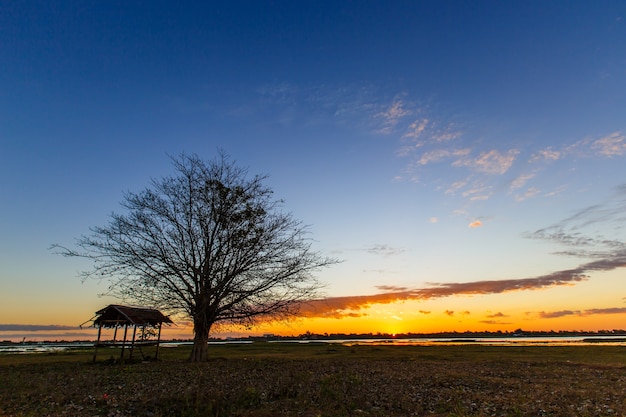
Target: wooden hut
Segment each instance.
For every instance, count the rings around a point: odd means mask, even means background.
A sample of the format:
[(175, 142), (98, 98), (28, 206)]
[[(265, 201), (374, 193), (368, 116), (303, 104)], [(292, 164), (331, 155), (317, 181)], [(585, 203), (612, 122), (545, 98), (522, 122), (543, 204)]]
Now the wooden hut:
[[(156, 346), (155, 350), (154, 359), (157, 359), (161, 333), (162, 323), (169, 324), (173, 322), (159, 311), (155, 309), (142, 308), (117, 305), (110, 305), (98, 311), (93, 320), (93, 325), (98, 328), (98, 334), (94, 352), (93, 360), (95, 363), (97, 352), (99, 347), (121, 347), (120, 361), (124, 359), (125, 348), (130, 349), (129, 359), (132, 359), (136, 346), (145, 360), (145, 356), (142, 347), (147, 346)], [(102, 328), (109, 329), (113, 329), (113, 339), (105, 341), (101, 340), (102, 332)], [(123, 329), (123, 338), (118, 341), (118, 330)], [(132, 336), (129, 341), (128, 333), (129, 327), (132, 327)]]

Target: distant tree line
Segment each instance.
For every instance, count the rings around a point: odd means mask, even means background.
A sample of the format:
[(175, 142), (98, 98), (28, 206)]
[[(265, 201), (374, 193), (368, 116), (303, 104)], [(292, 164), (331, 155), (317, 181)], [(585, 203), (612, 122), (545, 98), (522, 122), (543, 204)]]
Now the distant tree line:
[(626, 336), (626, 329), (601, 330), (595, 331), (574, 330), (526, 331), (522, 329), (518, 329), (513, 331), (479, 331), (420, 333), (403, 333), (399, 334), (381, 333), (313, 333), (308, 331), (298, 335), (284, 336), (276, 335), (250, 336), (238, 338), (230, 338), (233, 340), (330, 340), (353, 339), (361, 340), (376, 339), (403, 339), (426, 338), (474, 338), (479, 337), (483, 338), (512, 337), (569, 337), (592, 336)]

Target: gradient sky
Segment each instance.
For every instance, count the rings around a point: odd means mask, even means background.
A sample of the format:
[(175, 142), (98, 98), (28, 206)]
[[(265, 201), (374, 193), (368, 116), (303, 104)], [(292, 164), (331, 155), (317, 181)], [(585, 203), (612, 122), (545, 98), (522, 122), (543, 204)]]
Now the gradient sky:
[(290, 323), (259, 326), (253, 331), (295, 334), (305, 332), (423, 332), (453, 330), (589, 330), (626, 328), (626, 4), (622, 1), (421, 2), (417, 1), (245, 1), (219, 2), (109, 1), (61, 1), (2, 2), (0, 12), (0, 339), (27, 335), (31, 338), (76, 335), (75, 327), (113, 299), (97, 296), (107, 288), (105, 283), (79, 281), (78, 273), (90, 264), (54, 255), (51, 244), (70, 245), (91, 227), (106, 224), (127, 190), (140, 191), (151, 179), (172, 173), (170, 158), (183, 152), (211, 159), (221, 147), (250, 172), (269, 175), (268, 183), (294, 216), (309, 225), (315, 248), (344, 262), (317, 274), (326, 285), (323, 299), (302, 308), (303, 318)]

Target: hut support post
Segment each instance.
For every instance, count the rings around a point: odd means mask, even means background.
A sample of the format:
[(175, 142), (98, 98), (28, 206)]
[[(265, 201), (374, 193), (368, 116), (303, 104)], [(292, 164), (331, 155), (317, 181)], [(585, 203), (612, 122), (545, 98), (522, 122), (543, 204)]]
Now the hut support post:
[(99, 343), (100, 345), (101, 331), (102, 327), (101, 324), (98, 328), (98, 332), (97, 339), (94, 350), (93, 361), (95, 364), (97, 353)]
[(159, 323), (158, 328), (158, 334), (156, 347), (155, 354), (155, 362), (158, 358), (159, 346), (160, 342), (161, 332), (162, 323)]
[(132, 361), (133, 354), (135, 345), (135, 341), (137, 328), (137, 325), (134, 325), (133, 329), (132, 342), (131, 340), (130, 354), (129, 359)]
[(123, 360), (125, 346), (126, 344), (127, 336), (128, 324), (125, 324), (124, 327), (124, 337), (123, 339), (121, 352), (120, 361)]

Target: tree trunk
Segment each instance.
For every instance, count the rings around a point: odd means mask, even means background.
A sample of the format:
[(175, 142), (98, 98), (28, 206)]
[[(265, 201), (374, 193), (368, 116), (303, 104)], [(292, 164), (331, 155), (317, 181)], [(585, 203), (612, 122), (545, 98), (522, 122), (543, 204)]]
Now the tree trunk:
[(209, 327), (211, 327), (196, 323), (194, 326), (194, 341), (192, 350), (190, 356), (190, 362), (204, 362), (208, 361), (208, 345)]

